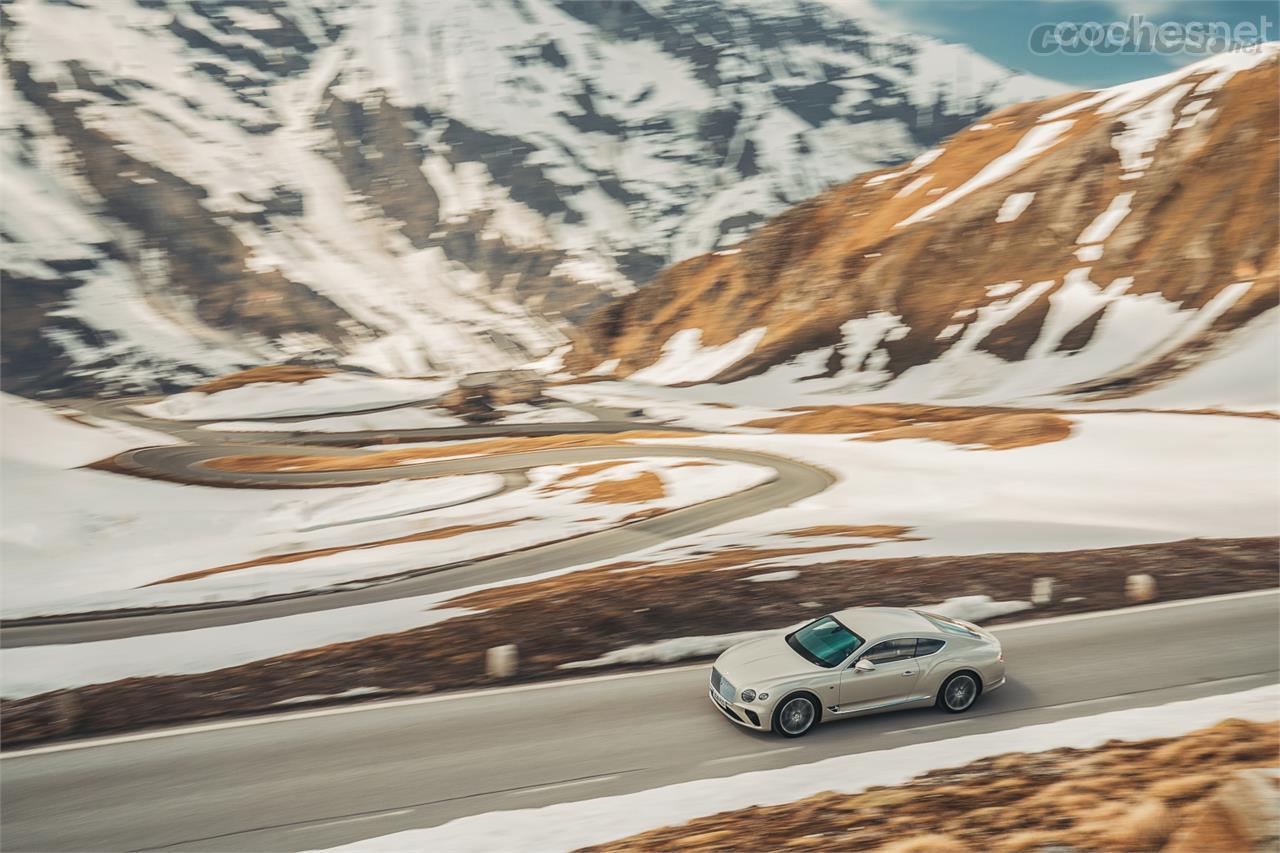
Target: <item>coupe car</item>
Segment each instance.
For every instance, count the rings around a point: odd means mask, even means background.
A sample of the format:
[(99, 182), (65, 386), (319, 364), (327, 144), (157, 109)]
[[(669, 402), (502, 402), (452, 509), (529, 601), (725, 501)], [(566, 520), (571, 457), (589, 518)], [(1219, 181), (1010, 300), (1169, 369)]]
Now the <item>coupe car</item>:
[(821, 722), (888, 710), (936, 706), (952, 714), (968, 710), (980, 696), (1005, 684), (1004, 653), (997, 638), (969, 622), (916, 609), (884, 607), (858, 607), (829, 614), (793, 631), (750, 640), (729, 648), (716, 661), (711, 673), (710, 698), (720, 711), (739, 726), (798, 738)]

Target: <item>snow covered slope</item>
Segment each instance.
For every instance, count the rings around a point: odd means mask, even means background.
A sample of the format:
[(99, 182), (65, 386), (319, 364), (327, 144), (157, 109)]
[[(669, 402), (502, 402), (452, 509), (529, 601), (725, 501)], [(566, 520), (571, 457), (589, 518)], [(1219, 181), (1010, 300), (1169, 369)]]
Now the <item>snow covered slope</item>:
[(563, 364), (576, 373), (625, 376), (655, 384), (740, 380), (769, 370), (756, 401), (777, 378), (861, 399), (1011, 401), (1049, 394), (1128, 395), (1177, 377), (1152, 404), (1262, 408), (1280, 404), (1275, 353), (1280, 255), (1276, 86), (1280, 81), (1280, 47), (1273, 43), (1254, 51), (1221, 55), (1158, 78), (1001, 109), (903, 167), (859, 178), (787, 211), (732, 250), (712, 253), (677, 264), (644, 289), (607, 306), (590, 321)]
[(809, 0), (647, 0), (643, 3), (534, 0), (437, 0), (430, 2), (308, 0), (84, 0), (70, 4), (18, 0), (4, 5), (5, 68), (1, 156), (5, 173), (4, 380), (9, 390), (158, 390), (184, 385), (246, 365), (314, 355), (404, 376), (519, 364), (561, 342), (563, 327), (677, 260), (731, 244), (763, 218), (861, 171), (907, 160), (992, 107), (1062, 91), (1055, 83), (1011, 73), (959, 47), (892, 32)]

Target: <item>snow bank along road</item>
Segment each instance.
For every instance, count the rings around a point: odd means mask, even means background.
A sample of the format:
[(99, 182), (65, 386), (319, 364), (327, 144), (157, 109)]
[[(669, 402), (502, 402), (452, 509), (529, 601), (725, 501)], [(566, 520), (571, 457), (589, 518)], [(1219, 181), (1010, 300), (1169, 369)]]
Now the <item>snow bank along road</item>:
[[(329, 473), (244, 473), (220, 471), (201, 466), (207, 460), (233, 454), (354, 454), (360, 450), (289, 445), (289, 434), (193, 431), (188, 425), (131, 417), (132, 422), (169, 431), (202, 444), (143, 448), (116, 457), (122, 467), (184, 481), (230, 486), (350, 485), (436, 475), (520, 472), (539, 465), (568, 464), (641, 456), (707, 457), (771, 468), (777, 473), (772, 480), (728, 496), (615, 528), (456, 566), (434, 567), (417, 575), (236, 605), (200, 605), (182, 608), (6, 622), (0, 630), (0, 643), (8, 647), (73, 643), (211, 627), (437, 592), (521, 577), (623, 555), (702, 530), (787, 505), (822, 491), (835, 479), (821, 468), (761, 452), (706, 447), (639, 444), (632, 446), (570, 448), (446, 460), (371, 470)], [(577, 433), (616, 433), (655, 425), (632, 421), (512, 425), (294, 436), (291, 442), (369, 444), (390, 436), (402, 441), (468, 438), (501, 435), (539, 435)], [(109, 414), (119, 417), (117, 406)]]
[(930, 710), (881, 715), (823, 726), (799, 742), (746, 732), (725, 721), (706, 700), (706, 665), (300, 712), (3, 753), (1, 790), (5, 847), (24, 850), (202, 849), (207, 850), (310, 849), (442, 822), (466, 815), (566, 802), (906, 745), (1264, 686), (1280, 678), (1280, 592), (1261, 591), (995, 627), (1007, 651), (1010, 682), (959, 718)]

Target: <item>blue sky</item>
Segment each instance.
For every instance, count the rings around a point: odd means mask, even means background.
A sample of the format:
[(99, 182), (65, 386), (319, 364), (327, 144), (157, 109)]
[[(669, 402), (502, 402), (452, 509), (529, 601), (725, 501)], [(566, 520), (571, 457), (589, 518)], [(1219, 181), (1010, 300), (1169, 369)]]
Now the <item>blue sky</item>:
[(914, 32), (966, 44), (1003, 65), (1082, 87), (1097, 87), (1160, 74), (1201, 57), (1182, 53), (1164, 56), (1153, 53), (1105, 56), (1089, 53), (1073, 56), (1063, 54), (1035, 55), (1028, 47), (1029, 36), (1037, 24), (1062, 21), (1107, 23), (1126, 20), (1132, 14), (1141, 14), (1155, 25), (1164, 22), (1225, 22), (1232, 26), (1247, 20), (1261, 26), (1264, 18), (1269, 22), (1268, 40), (1280, 39), (1280, 3), (1275, 0), (1205, 0), (1116, 0), (1112, 2), (1078, 2), (1074, 0), (870, 0), (874, 8)]

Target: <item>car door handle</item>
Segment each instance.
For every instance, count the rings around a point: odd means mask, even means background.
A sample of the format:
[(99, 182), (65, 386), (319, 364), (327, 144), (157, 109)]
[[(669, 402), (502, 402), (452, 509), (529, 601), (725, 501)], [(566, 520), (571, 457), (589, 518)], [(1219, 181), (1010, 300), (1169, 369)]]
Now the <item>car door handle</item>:
[(906, 677), (907, 676), (911, 676), (915, 674), (914, 671), (906, 671), (902, 673), (902, 676)]

